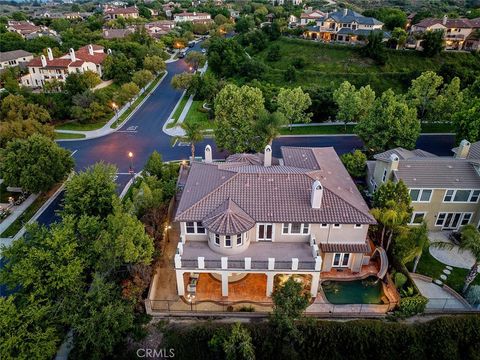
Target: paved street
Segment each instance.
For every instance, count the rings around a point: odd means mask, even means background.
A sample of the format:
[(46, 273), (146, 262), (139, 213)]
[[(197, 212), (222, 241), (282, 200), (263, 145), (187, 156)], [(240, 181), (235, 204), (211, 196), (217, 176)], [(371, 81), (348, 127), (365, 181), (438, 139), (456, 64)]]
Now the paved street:
[[(173, 75), (189, 70), (184, 60), (167, 64), (168, 75), (145, 102), (120, 130), (112, 134), (91, 140), (60, 142), (61, 146), (71, 150), (76, 163), (76, 170), (82, 170), (99, 161), (115, 164), (119, 172), (117, 180), (120, 192), (131, 177), (128, 173), (130, 164), (127, 155), (130, 151), (134, 153), (133, 167), (135, 171), (141, 170), (151, 153), (155, 150), (162, 154), (164, 160), (178, 160), (188, 158), (190, 151), (189, 146), (171, 146), (171, 138), (162, 131), (162, 127), (180, 98), (182, 91), (173, 89), (170, 84)], [(332, 146), (341, 154), (362, 146), (361, 140), (355, 136), (296, 136), (292, 137), (281, 137), (275, 140), (273, 144), (274, 156), (280, 154), (280, 146)], [(454, 137), (449, 135), (422, 135), (418, 142), (418, 147), (439, 155), (451, 155), (450, 150), (454, 144)], [(62, 196), (59, 196), (43, 214), (38, 221), (45, 224), (55, 221), (55, 210), (59, 208)], [(199, 156), (207, 143), (212, 145), (215, 158), (225, 157), (225, 153), (218, 152), (213, 139), (207, 139), (197, 145)], [(194, 49), (198, 51), (200, 46), (198, 43)]]

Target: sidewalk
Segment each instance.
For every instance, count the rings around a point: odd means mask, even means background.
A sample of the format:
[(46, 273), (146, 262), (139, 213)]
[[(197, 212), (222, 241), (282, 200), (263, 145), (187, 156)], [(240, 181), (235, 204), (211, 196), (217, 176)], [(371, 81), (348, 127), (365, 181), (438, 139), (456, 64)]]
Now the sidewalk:
[(36, 199), (39, 195), (37, 194), (31, 194), (28, 198), (19, 205), (18, 206), (14, 206), (14, 210), (12, 212), (4, 221), (0, 223), (0, 235), (30, 206)]
[[(190, 109), (194, 99), (194, 95), (190, 95), (190, 96), (185, 105), (178, 119), (175, 124), (176, 126), (170, 128), (166, 127), (170, 124), (175, 122), (173, 116), (185, 95), (186, 95), (186, 90), (184, 92), (174, 108), (170, 114), (167, 120), (164, 124), (162, 129), (164, 133), (170, 136), (175, 137), (181, 137), (185, 135), (185, 132), (180, 126), (184, 121)], [(201, 75), (205, 73), (208, 67), (208, 62), (206, 62), (203, 68), (198, 70)]]

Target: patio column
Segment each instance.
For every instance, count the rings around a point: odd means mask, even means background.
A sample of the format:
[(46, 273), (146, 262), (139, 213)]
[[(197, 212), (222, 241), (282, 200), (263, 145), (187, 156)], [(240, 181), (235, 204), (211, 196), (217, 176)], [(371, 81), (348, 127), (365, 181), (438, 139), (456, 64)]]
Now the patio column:
[(319, 285), (320, 273), (318, 272), (312, 274), (311, 291), (311, 296), (313, 297), (317, 297), (318, 289)]
[(228, 272), (223, 272), (221, 273), (222, 285), (222, 296), (224, 297), (228, 297)]
[(266, 272), (267, 278), (267, 283), (266, 294), (269, 298), (270, 297), (273, 291), (274, 279), (275, 274), (273, 273), (268, 272), (267, 274)]
[(179, 296), (184, 296), (185, 294), (185, 288), (184, 281), (183, 272), (177, 270), (176, 273), (177, 291)]

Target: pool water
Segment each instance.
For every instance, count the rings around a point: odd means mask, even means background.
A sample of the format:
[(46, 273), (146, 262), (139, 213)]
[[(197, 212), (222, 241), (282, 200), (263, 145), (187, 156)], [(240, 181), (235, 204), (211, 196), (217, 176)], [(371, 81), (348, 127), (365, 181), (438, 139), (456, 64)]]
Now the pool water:
[(348, 281), (326, 281), (322, 283), (323, 290), (328, 301), (333, 304), (383, 304), (381, 299), (383, 295), (382, 282), (375, 277), (370, 277), (364, 280)]

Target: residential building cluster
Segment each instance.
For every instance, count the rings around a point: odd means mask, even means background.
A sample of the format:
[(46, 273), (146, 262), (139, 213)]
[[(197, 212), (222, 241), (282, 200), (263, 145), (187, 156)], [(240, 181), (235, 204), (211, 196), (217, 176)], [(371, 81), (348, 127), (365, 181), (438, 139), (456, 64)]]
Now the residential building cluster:
[(31, 59), (27, 64), (28, 74), (23, 76), (21, 80), (22, 85), (35, 88), (44, 86), (46, 82), (56, 80), (64, 82), (70, 73), (83, 73), (87, 71), (92, 71), (102, 77), (103, 66), (102, 65), (107, 56), (103, 46), (91, 44), (80, 48), (76, 52), (74, 49), (70, 49), (69, 53), (57, 58), (53, 57), (52, 49), (47, 48), (47, 56), (43, 55), (39, 57)]
[(13, 50), (15, 51), (0, 52), (0, 71), (10, 67), (20, 66), (21, 68), (25, 68), (26, 63), (33, 59), (33, 54), (23, 50)]
[(28, 40), (43, 36), (50, 36), (58, 39), (58, 34), (53, 30), (45, 26), (38, 26), (29, 21), (21, 21), (9, 20), (7, 24), (7, 31), (11, 32), (15, 32), (21, 35), (23, 38)]

